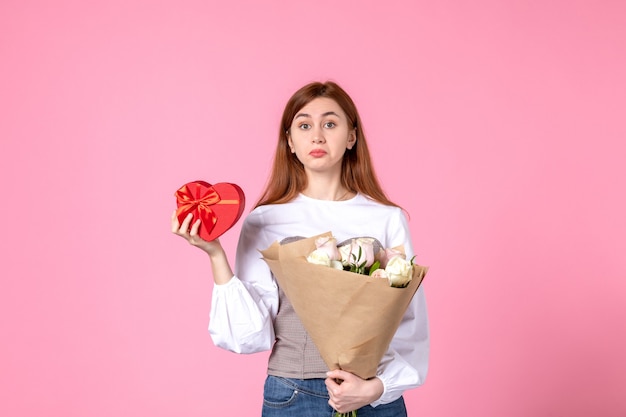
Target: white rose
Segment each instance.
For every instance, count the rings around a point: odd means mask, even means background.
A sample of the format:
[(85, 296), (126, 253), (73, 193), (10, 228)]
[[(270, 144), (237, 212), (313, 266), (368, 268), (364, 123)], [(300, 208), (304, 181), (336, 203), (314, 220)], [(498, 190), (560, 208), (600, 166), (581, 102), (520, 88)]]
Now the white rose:
[(388, 275), (390, 286), (395, 287), (404, 287), (411, 281), (413, 273), (413, 267), (410, 261), (408, 261), (401, 256), (394, 256), (389, 260), (385, 269)]
[(346, 244), (338, 248), (341, 257), (341, 261), (343, 266), (349, 266), (350, 264), (351, 244)]
[(330, 258), (328, 254), (325, 250), (316, 249), (308, 255), (307, 260), (310, 263), (314, 264), (323, 265), (329, 267), (331, 266), (331, 262)]
[(355, 263), (360, 264), (365, 263), (364, 267), (370, 267), (375, 261), (375, 257), (373, 245), (374, 245), (374, 238), (357, 238), (356, 241), (356, 246), (353, 241), (352, 254), (354, 255), (353, 259), (358, 258)]
[(331, 262), (330, 260), (330, 266), (335, 269), (342, 270), (343, 270), (343, 265), (341, 261), (336, 260), (332, 260)]
[(337, 242), (335, 237), (324, 236), (316, 239), (315, 244), (317, 249), (325, 251), (328, 255), (331, 261), (340, 260), (341, 258), (340, 254), (337, 248)]
[(406, 259), (406, 255), (402, 252), (398, 250), (389, 248), (385, 249), (381, 249), (378, 254), (377, 259), (379, 260), (380, 264), (380, 268), (385, 268), (389, 260), (393, 258), (395, 256), (401, 256), (405, 259)]
[(376, 269), (371, 275), (372, 278), (377, 278), (388, 279), (389, 277), (387, 272), (383, 269), (379, 268), (380, 269)]
[(374, 239), (372, 238), (358, 238), (356, 239), (352, 239), (350, 244), (347, 244), (339, 247), (339, 251), (343, 265), (346, 266), (369, 267), (374, 263), (375, 259), (374, 248), (373, 249)]

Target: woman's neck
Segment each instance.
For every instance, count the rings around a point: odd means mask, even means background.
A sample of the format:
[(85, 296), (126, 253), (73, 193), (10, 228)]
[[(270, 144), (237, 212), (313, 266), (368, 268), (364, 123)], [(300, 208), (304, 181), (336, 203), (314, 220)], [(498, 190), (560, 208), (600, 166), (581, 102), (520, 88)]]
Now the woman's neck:
[(302, 194), (313, 199), (333, 201), (340, 201), (347, 200), (354, 197), (355, 193), (349, 190), (342, 185), (339, 178), (316, 177), (308, 176), (308, 185), (302, 192)]

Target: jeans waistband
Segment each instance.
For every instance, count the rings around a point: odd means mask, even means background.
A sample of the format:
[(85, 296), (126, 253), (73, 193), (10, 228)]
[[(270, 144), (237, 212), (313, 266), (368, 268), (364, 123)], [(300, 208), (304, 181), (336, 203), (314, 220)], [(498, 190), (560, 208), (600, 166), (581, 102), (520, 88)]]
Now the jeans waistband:
[(278, 381), (283, 384), (299, 391), (306, 394), (328, 399), (329, 395), (323, 378), (305, 379), (305, 380), (275, 376), (269, 376), (269, 378), (274, 378)]

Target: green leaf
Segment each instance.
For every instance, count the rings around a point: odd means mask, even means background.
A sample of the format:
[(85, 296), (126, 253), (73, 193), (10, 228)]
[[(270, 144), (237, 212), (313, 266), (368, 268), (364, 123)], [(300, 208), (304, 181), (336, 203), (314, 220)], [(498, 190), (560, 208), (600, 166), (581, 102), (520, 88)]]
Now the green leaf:
[(373, 272), (380, 268), (380, 263), (379, 261), (375, 261), (370, 268), (369, 273), (370, 277), (373, 273)]

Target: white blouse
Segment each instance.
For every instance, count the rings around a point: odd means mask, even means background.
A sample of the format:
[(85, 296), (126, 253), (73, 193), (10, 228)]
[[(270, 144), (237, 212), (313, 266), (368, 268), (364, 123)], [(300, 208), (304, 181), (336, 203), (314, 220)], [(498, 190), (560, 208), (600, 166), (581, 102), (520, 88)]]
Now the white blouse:
[[(261, 206), (253, 210), (246, 218), (243, 224), (236, 254), (235, 276), (226, 284), (214, 286), (210, 316), (209, 331), (216, 346), (238, 353), (254, 353), (271, 349), (274, 339), (273, 320), (277, 313), (279, 298), (277, 284), (267, 264), (263, 261), (259, 251), (267, 248), (274, 242), (293, 236), (309, 237), (330, 231), (339, 242), (356, 237), (372, 237), (378, 239), (383, 246), (389, 248), (403, 245), (408, 259), (414, 255), (413, 247), (406, 217), (400, 208), (383, 205), (358, 194), (354, 198), (344, 201), (317, 200), (301, 195), (290, 203)], [(415, 294), (391, 343), (378, 368), (377, 376), (384, 385), (384, 394), (372, 406), (392, 402), (401, 396), (404, 391), (423, 384), (427, 373), (429, 353), (429, 333), (426, 303), (422, 284)]]

